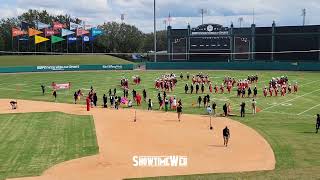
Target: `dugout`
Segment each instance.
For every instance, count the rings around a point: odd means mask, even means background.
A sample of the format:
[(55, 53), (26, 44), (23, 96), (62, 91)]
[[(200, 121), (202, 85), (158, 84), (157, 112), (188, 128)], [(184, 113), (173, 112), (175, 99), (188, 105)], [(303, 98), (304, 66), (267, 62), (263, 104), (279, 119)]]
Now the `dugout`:
[(185, 29), (174, 29), (169, 25), (167, 29), (167, 42), (168, 60), (177, 62), (181, 61), (202, 62), (251, 61), (292, 61), (296, 62), (301, 61), (320, 61), (320, 25), (298, 26), (277, 26), (274, 21), (270, 27), (257, 27), (253, 23), (251, 27), (235, 28), (232, 23), (229, 28), (218, 24), (205, 24), (191, 29), (190, 25)]

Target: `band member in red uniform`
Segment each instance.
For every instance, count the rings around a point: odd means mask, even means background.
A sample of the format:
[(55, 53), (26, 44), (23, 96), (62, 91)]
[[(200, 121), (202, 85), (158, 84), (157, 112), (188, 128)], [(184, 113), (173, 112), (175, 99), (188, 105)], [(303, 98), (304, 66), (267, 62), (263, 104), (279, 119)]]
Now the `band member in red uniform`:
[(210, 83), (209, 88), (210, 93), (214, 92), (213, 91), (212, 83)]
[(274, 88), (270, 87), (269, 88), (270, 97), (272, 97), (273, 93), (273, 89)]
[(223, 83), (220, 87), (221, 93), (222, 95), (224, 92), (224, 85)]
[(298, 84), (296, 82), (294, 85), (294, 93), (297, 93), (298, 91)]
[(267, 88), (265, 87), (263, 91), (264, 97), (267, 97)]
[(216, 95), (218, 93), (218, 89), (219, 89), (217, 85), (216, 84), (214, 88), (215, 90)]
[(278, 88), (276, 86), (274, 89), (275, 94), (274, 92), (275, 96), (278, 96)]
[(91, 102), (91, 98), (90, 100), (89, 95), (86, 99), (87, 112), (88, 111), (90, 111), (90, 108), (91, 104), (90, 106)]
[(282, 88), (281, 92), (281, 96), (285, 96), (286, 92), (286, 88)]
[(230, 82), (228, 82), (227, 88), (229, 95), (231, 93), (232, 85), (232, 83)]

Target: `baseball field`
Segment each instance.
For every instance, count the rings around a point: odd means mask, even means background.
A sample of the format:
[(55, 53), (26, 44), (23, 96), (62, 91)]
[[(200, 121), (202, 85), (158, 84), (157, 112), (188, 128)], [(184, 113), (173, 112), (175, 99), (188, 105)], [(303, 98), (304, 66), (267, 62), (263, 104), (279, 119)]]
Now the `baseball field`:
[[(319, 72), (245, 71), (201, 71), (208, 74), (213, 84), (221, 84), (226, 75), (238, 79), (245, 79), (249, 75), (259, 75), (259, 80), (257, 84), (258, 92), (257, 105), (260, 112), (252, 116), (250, 103), (253, 98), (237, 98), (235, 89), (230, 93), (219, 94), (211, 93), (207, 87), (204, 94), (184, 94), (184, 87), (186, 83), (190, 84), (191, 80), (179, 79), (176, 89), (168, 94), (182, 100), (183, 104), (183, 114), (181, 124), (176, 119), (176, 114), (172, 112), (146, 112), (148, 104), (144, 103), (140, 106), (133, 105), (138, 111), (136, 124), (133, 124), (134, 110), (124, 108), (119, 110), (97, 108), (93, 110), (92, 114), (85, 112), (84, 99), (80, 100), (82, 105), (73, 105), (73, 95), (75, 91), (81, 89), (85, 94), (89, 92), (91, 86), (95, 89), (99, 98), (98, 103), (101, 107), (103, 94), (108, 94), (108, 90), (117, 88), (117, 94), (122, 96), (123, 92), (120, 86), (120, 79), (125, 76), (130, 82), (130, 90), (134, 89), (141, 94), (144, 88), (155, 104), (154, 109), (158, 109), (157, 100), (158, 91), (154, 87), (155, 79), (166, 73), (185, 74), (198, 74), (199, 70), (181, 71), (169, 70), (165, 71), (114, 71), (5, 74), (0, 74), (0, 97), (1, 101), (0, 130), (0, 179), (35, 176), (45, 179), (70, 179), (71, 176), (62, 177), (63, 174), (71, 174), (75, 172), (82, 172), (89, 167), (80, 163), (69, 160), (87, 157), (88, 166), (98, 162), (103, 164), (96, 169), (106, 172), (110, 172), (111, 179), (124, 178), (136, 178), (160, 176), (166, 176), (145, 179), (319, 179), (320, 160), (319, 155), (319, 134), (315, 134), (315, 115), (319, 113), (320, 101)], [(145, 173), (120, 164), (132, 159), (115, 162), (119, 171), (128, 169), (131, 173), (126, 176), (120, 176), (109, 171), (115, 161), (134, 154), (124, 151), (131, 148), (139, 153), (146, 153), (155, 152), (158, 156), (161, 152), (170, 153), (185, 153), (192, 157), (198, 157), (197, 161), (190, 161), (190, 168), (187, 172), (182, 169), (162, 170), (147, 169)], [(273, 77), (278, 77), (286, 75), (292, 84), (296, 82), (300, 85), (298, 93), (275, 97), (263, 97), (262, 90)], [(222, 107), (224, 103), (231, 103), (232, 113), (237, 115), (229, 119), (217, 117), (213, 119), (214, 131), (209, 131), (208, 126), (208, 119), (205, 108), (196, 106), (197, 98), (208, 94), (211, 96), (211, 101), (215, 101), (218, 106), (218, 114), (222, 114)], [(225, 124), (230, 125), (231, 135), (230, 147), (226, 148), (222, 147), (220, 135)], [(50, 87), (52, 82), (61, 83), (72, 83), (71, 89), (59, 91), (55, 102)], [(239, 117), (240, 111), (240, 102), (247, 102), (247, 114), (245, 118)], [(99, 179), (100, 171), (96, 170), (81, 178)], [(11, 99), (18, 100), (19, 108), (15, 111), (10, 110), (9, 103)], [(140, 75), (143, 82), (139, 85), (133, 85), (132, 76)], [(41, 88), (42, 84), (46, 86), (46, 94), (42, 95)], [(78, 169), (72, 169), (71, 163), (75, 163)], [(155, 132), (147, 131), (148, 127), (153, 128)], [(56, 172), (60, 172), (61, 176), (54, 176)], [(150, 143), (155, 139), (160, 143)], [(146, 147), (136, 147), (140, 143)], [(274, 152), (275, 161), (271, 160)], [(273, 150), (267, 149), (269, 144)], [(118, 135), (108, 139), (113, 134)], [(196, 164), (193, 170), (192, 162)], [(104, 156), (91, 156), (100, 154)]]

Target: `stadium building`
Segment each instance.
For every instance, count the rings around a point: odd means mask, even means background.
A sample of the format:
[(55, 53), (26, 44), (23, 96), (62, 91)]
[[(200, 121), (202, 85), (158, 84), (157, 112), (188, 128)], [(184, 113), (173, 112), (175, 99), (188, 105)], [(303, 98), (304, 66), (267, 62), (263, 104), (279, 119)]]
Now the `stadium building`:
[(173, 29), (170, 25), (167, 30), (168, 59), (172, 61), (251, 61), (255, 60), (270, 61), (320, 61), (320, 25), (300, 26), (276, 26), (274, 21), (271, 27), (257, 27), (253, 23), (251, 27), (235, 28), (232, 23), (230, 27), (224, 27), (217, 24), (207, 24), (201, 25), (195, 28), (191, 28), (190, 25), (185, 29)]

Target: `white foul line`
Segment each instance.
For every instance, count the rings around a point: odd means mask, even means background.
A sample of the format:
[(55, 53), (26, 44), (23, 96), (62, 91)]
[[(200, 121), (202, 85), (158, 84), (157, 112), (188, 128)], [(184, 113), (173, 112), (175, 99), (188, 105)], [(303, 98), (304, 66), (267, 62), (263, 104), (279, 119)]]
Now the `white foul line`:
[(299, 115), (304, 114), (304, 113), (309, 111), (319, 106), (320, 106), (320, 104), (317, 105), (312, 107), (296, 115)]
[[(320, 91), (320, 89), (313, 91), (300, 96), (298, 96), (292, 99), (290, 99), (281, 103), (280, 104), (281, 104), (293, 101), (294, 100), (305, 96), (311, 94), (315, 92)], [(278, 104), (271, 106), (260, 111), (262, 112), (262, 111), (270, 109), (279, 105), (279, 104)]]

